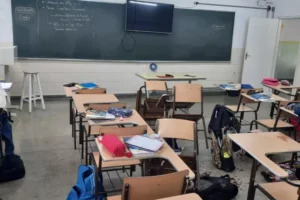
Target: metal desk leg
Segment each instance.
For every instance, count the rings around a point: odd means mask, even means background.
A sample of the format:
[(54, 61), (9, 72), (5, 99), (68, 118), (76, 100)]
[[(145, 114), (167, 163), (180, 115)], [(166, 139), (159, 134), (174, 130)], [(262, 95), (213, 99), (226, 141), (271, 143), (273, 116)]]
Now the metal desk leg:
[(69, 112), (70, 116), (69, 114), (70, 118), (70, 124), (74, 123), (73, 122), (73, 116), (72, 103), (73, 99), (71, 97), (69, 100), (69, 110), (70, 114)]
[(276, 105), (275, 101), (273, 104), (272, 102), (270, 114), (270, 118), (273, 119), (275, 107), (276, 106), (275, 103)]
[(84, 141), (83, 136), (84, 138), (83, 133), (83, 128), (82, 121), (82, 117), (80, 114), (79, 129), (79, 145), (80, 143), (82, 148), (81, 149), (81, 157), (83, 160), (84, 156), (84, 151), (83, 153), (84, 149), (84, 143), (83, 139)]
[(254, 158), (253, 161), (252, 165), (250, 178), (248, 191), (247, 200), (254, 200), (255, 194), (255, 190), (254, 186), (255, 182), (255, 178), (257, 169), (257, 162)]

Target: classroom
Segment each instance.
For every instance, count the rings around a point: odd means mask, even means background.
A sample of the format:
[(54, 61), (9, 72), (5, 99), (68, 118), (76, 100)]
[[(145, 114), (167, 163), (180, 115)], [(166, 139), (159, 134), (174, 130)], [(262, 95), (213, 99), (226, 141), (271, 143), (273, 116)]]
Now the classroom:
[(298, 200), (300, 196), (300, 136), (300, 0), (101, 0), (0, 0), (0, 200), (40, 200), (44, 199), (59, 200), (266, 200)]

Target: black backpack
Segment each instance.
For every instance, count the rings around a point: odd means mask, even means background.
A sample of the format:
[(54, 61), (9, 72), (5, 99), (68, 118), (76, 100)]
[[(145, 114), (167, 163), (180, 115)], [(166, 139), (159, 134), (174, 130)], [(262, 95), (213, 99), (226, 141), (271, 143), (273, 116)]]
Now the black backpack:
[(8, 155), (6, 157), (5, 155), (0, 164), (0, 183), (2, 182), (6, 182), (20, 179), (24, 177), (25, 175), (25, 169), (24, 164), (19, 155)]
[(238, 193), (238, 188), (234, 180), (229, 177), (231, 176), (227, 175), (219, 177), (212, 177), (207, 175), (200, 177), (200, 179), (198, 182), (197, 194), (204, 200), (230, 200), (234, 198)]
[(212, 160), (215, 166), (219, 169), (221, 169), (227, 172), (233, 171), (235, 169), (233, 157), (233, 152), (238, 151), (239, 147), (232, 142), (228, 137), (227, 133), (237, 133), (240, 129), (240, 125), (235, 117), (233, 113), (229, 112), (224, 106), (220, 105), (216, 105), (213, 111), (210, 122), (208, 128), (209, 132), (212, 133), (212, 142), (211, 146)]

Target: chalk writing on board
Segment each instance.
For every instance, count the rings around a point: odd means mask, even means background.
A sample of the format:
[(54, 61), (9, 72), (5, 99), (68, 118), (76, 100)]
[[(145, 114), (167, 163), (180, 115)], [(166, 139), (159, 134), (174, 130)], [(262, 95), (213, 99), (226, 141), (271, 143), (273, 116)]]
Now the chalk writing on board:
[(92, 17), (89, 15), (88, 8), (82, 5), (81, 2), (77, 1), (67, 0), (40, 0), (40, 8), (44, 10), (43, 12), (46, 13), (47, 17), (47, 23), (48, 25), (53, 27), (53, 30), (58, 31), (77, 31), (92, 23)]
[(17, 20), (24, 21), (28, 21), (32, 19), (32, 18), (35, 14), (35, 8), (29, 7), (23, 7), (19, 6), (21, 7), (16, 7), (15, 10), (15, 15)]
[(226, 29), (226, 25), (214, 24), (213, 23), (211, 27), (216, 30), (220, 31)]

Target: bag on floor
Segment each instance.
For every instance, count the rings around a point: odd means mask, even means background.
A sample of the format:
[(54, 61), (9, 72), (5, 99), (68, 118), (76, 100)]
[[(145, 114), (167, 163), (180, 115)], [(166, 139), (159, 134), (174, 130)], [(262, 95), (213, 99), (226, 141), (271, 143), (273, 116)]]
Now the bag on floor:
[(238, 193), (238, 189), (237, 185), (234, 180), (228, 175), (223, 176), (219, 177), (213, 177), (206, 175), (201, 177), (200, 178), (198, 185), (197, 194), (204, 200), (230, 200), (234, 198)]
[(232, 141), (230, 139), (227, 134), (227, 130), (223, 130), (225, 131), (222, 131), (221, 135), (216, 135), (214, 132), (212, 135), (211, 149), (212, 159), (213, 164), (219, 169), (229, 172), (233, 171), (235, 168), (233, 157), (232, 145)]
[(25, 175), (25, 169), (24, 164), (20, 156), (12, 154), (13, 155), (8, 155), (3, 157), (2, 161), (0, 163), (0, 183), (3, 182), (13, 181), (16, 180), (23, 178)]
[[(76, 184), (71, 190), (68, 195), (67, 200), (94, 200), (95, 198), (95, 193), (94, 195), (95, 189), (95, 173), (94, 166), (90, 165), (89, 166), (81, 165), (78, 169), (78, 175)], [(99, 180), (98, 187), (98, 192), (104, 192), (104, 188), (101, 182)], [(106, 195), (102, 194), (104, 195), (98, 195), (98, 200), (102, 200), (105, 199)]]
[[(232, 113), (229, 112), (225, 107), (220, 105), (216, 105), (212, 114), (211, 120), (209, 124), (209, 131), (212, 135), (211, 148), (212, 160), (215, 166), (219, 169), (223, 170), (227, 172), (233, 171), (235, 168), (233, 158), (233, 146), (232, 142), (228, 137), (227, 133), (237, 133), (234, 127), (239, 128), (237, 124), (238, 122)], [(235, 149), (238, 150), (238, 148)]]

